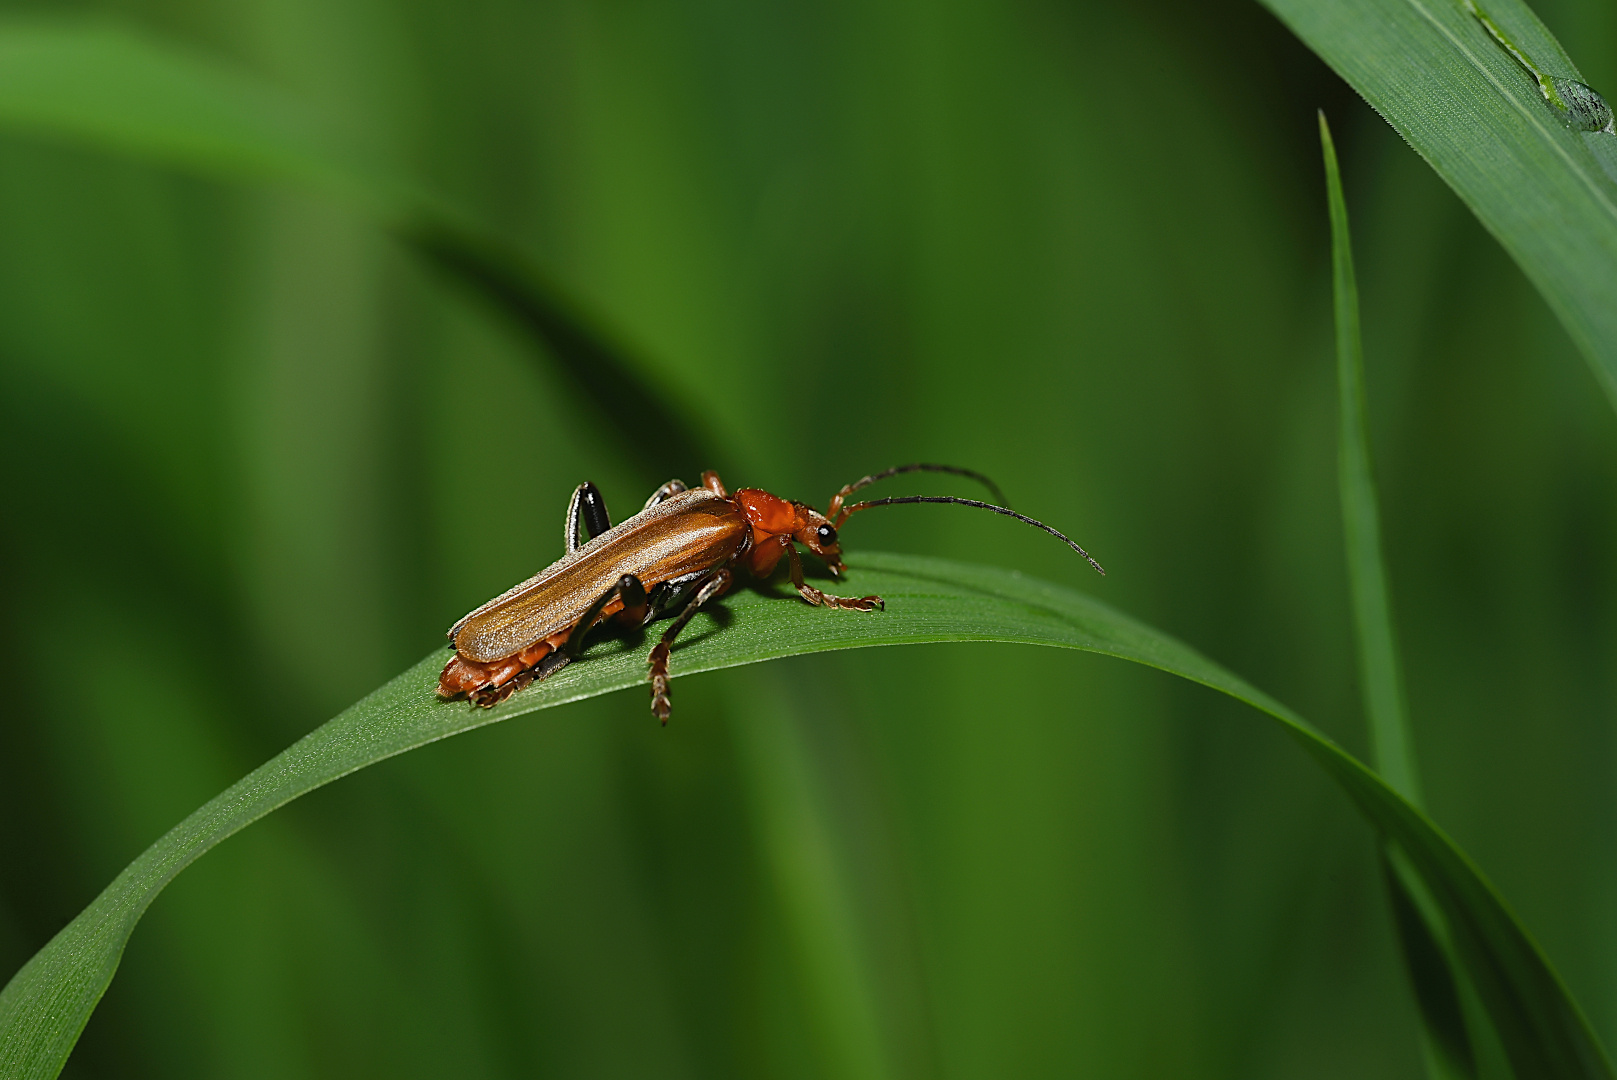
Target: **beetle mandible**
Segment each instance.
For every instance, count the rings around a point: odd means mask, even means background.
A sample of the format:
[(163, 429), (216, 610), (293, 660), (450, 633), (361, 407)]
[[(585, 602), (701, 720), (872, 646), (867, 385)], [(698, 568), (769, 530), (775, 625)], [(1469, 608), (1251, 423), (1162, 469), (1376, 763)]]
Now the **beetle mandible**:
[(823, 515), (807, 505), (749, 487), (729, 493), (714, 471), (703, 472), (700, 488), (673, 479), (656, 490), (639, 513), (612, 527), (603, 497), (593, 483), (583, 483), (574, 491), (564, 522), (565, 555), (551, 566), (465, 615), (447, 631), (453, 656), (441, 673), (438, 695), (446, 699), (467, 698), (476, 706), (489, 707), (578, 658), (590, 629), (608, 618), (640, 627), (666, 615), (674, 618), (649, 655), (652, 710), (664, 725), (670, 714), (668, 663), (672, 643), (699, 610), (729, 589), (742, 569), (759, 579), (770, 577), (784, 556), (796, 591), (810, 605), (866, 612), (885, 608), (881, 596), (837, 597), (806, 583), (797, 544), (805, 546), (839, 579), (845, 571), (837, 531), (852, 513), (877, 506), (916, 503), (962, 504), (1012, 517), (1059, 537), (1103, 575), (1105, 571), (1080, 546), (1050, 526), (997, 504), (945, 496), (901, 496), (847, 504), (848, 495), (868, 485), (903, 473), (926, 471), (962, 475), (985, 484), (1001, 504), (1005, 501), (996, 484), (978, 472), (951, 466), (915, 462), (868, 475), (840, 489)]

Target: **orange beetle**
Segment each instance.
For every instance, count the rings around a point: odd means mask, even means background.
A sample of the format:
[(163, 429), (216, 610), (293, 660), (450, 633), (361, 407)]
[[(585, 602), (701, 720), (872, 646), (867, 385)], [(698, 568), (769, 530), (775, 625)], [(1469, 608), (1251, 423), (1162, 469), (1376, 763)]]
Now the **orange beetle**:
[(670, 714), (668, 663), (672, 642), (700, 608), (730, 588), (740, 568), (763, 580), (772, 574), (784, 556), (796, 591), (810, 604), (859, 611), (884, 609), (880, 596), (838, 597), (806, 584), (797, 545), (801, 544), (824, 563), (835, 578), (845, 573), (837, 531), (851, 513), (873, 506), (921, 502), (951, 503), (976, 507), (1011, 516), (1056, 535), (1101, 570), (1082, 548), (1050, 527), (999, 505), (950, 497), (910, 496), (843, 505), (852, 491), (899, 473), (927, 471), (965, 475), (986, 484), (1003, 501), (995, 484), (973, 471), (918, 462), (867, 476), (839, 490), (825, 515), (806, 505), (749, 487), (729, 494), (715, 472), (704, 472), (699, 489), (672, 480), (655, 491), (640, 513), (613, 527), (598, 489), (588, 482), (576, 488), (565, 519), (566, 555), (551, 566), (467, 614), (447, 631), (454, 655), (441, 673), (438, 696), (488, 707), (578, 657), (590, 628), (609, 617), (638, 627), (666, 614), (675, 616), (649, 656), (652, 710), (665, 725)]

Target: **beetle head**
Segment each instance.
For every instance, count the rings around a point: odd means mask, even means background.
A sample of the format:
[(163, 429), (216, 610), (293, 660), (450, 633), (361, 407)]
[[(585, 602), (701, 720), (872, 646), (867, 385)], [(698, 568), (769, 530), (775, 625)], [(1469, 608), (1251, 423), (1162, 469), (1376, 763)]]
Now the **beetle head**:
[(834, 577), (840, 577), (845, 568), (842, 562), (840, 545), (836, 529), (828, 519), (813, 508), (801, 503), (794, 503), (797, 513), (797, 528), (793, 535), (793, 539), (823, 561)]

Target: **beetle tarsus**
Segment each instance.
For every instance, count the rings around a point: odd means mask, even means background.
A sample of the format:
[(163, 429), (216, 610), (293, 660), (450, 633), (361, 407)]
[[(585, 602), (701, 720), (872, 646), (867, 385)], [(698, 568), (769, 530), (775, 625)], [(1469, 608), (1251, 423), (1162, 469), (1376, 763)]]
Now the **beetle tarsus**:
[(490, 708), (505, 700), (513, 694), (529, 685), (534, 680), (531, 672), (525, 671), (518, 674), (508, 681), (498, 686), (484, 686), (470, 692), (467, 697), (475, 707)]
[(811, 605), (861, 611), (884, 610), (884, 600), (879, 596), (872, 595), (858, 598), (842, 597), (827, 593), (807, 584), (805, 580), (800, 556), (794, 547), (788, 547), (788, 557), (791, 580), (802, 598)]
[(825, 593), (810, 586), (804, 585), (798, 591), (809, 604), (840, 609), (866, 612), (874, 610), (885, 610), (883, 597), (873, 595), (857, 598), (843, 597)]
[(649, 658), (652, 699), (651, 709), (665, 727), (671, 713), (671, 701), (669, 695), (668, 661), (670, 652), (669, 644), (660, 641), (652, 650)]

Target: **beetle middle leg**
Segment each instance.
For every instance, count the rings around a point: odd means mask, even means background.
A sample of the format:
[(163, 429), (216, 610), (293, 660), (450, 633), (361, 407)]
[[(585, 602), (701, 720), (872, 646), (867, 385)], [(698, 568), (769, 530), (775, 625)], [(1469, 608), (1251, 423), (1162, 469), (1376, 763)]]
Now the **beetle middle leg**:
[(722, 567), (706, 579), (689, 602), (665, 632), (649, 656), (652, 701), (651, 708), (662, 724), (666, 726), (671, 712), (669, 689), (668, 662), (672, 643), (701, 607), (724, 592), (733, 581), (733, 571)]
[(649, 509), (675, 495), (688, 490), (688, 486), (682, 480), (675, 478), (661, 485), (647, 500), (642, 509)]
[(858, 611), (885, 610), (883, 597), (873, 595), (857, 598), (836, 596), (822, 591), (806, 583), (800, 557), (795, 547), (788, 543), (787, 550), (791, 580), (803, 599), (811, 604)]

